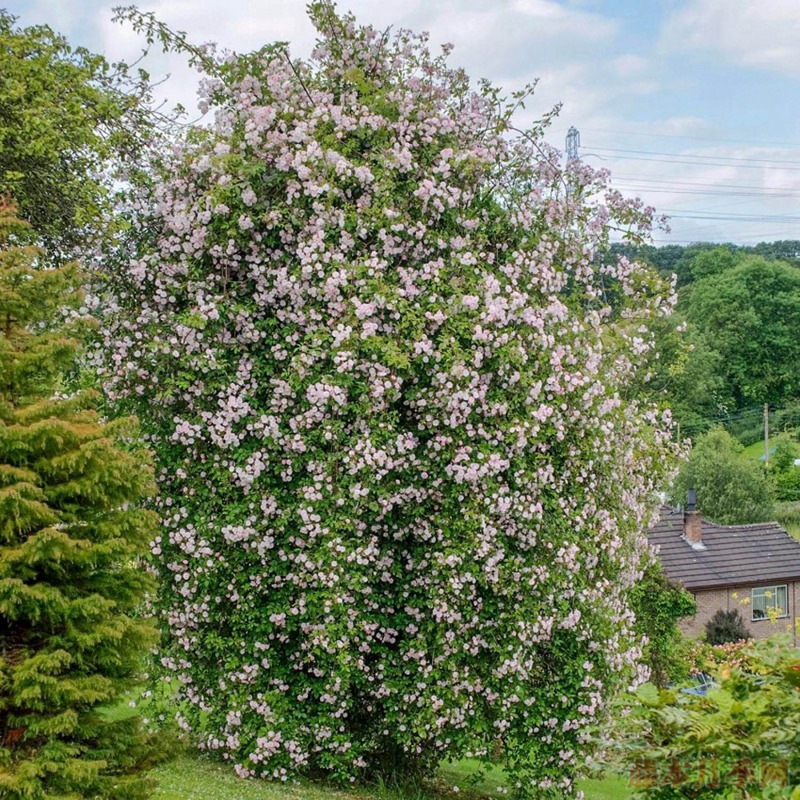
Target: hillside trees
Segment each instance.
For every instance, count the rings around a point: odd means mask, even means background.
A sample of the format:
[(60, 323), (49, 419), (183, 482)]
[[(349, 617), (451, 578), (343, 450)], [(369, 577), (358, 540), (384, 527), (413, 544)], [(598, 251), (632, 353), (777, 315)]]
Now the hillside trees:
[[(634, 677), (640, 646), (626, 598), (646, 559), (642, 533), (672, 455), (668, 419), (626, 395), (651, 344), (650, 324), (669, 309), (669, 291), (650, 271), (623, 258), (599, 267), (593, 253), (607, 248), (610, 224), (634, 238), (647, 235), (653, 212), (606, 189), (603, 176), (576, 162), (563, 172), (537, 127), (513, 137), (511, 114), (523, 95), (506, 102), (492, 86), (472, 91), (465, 76), (428, 52), (424, 36), (380, 34), (318, 3), (311, 10), (321, 38), (310, 62), (293, 61), (281, 44), (211, 65), (204, 84), (216, 123), (193, 131), (167, 163), (156, 195), (131, 206), (129, 237), (106, 263), (104, 379), (111, 398), (139, 414), (158, 460), (164, 527), (153, 547), (166, 632), (159, 661), (173, 681), (184, 722), (206, 747), (232, 758), (242, 775), (284, 779), (295, 771), (324, 771), (346, 781), (379, 772), (429, 773), (441, 759), (472, 754), (486, 758), (500, 744), (514, 791), (542, 798), (570, 795), (575, 765), (610, 693)], [(610, 285), (618, 298), (612, 308), (604, 297)]]
[[(795, 334), (800, 316), (800, 272), (796, 264), (773, 260), (752, 253), (778, 254), (791, 251), (792, 242), (782, 242), (772, 251), (766, 244), (753, 248), (724, 245), (698, 244), (687, 247), (639, 248), (639, 253), (661, 272), (677, 274), (678, 298), (675, 315), (657, 325), (655, 350), (648, 356), (653, 379), (644, 390), (673, 411), (684, 432), (696, 436), (716, 423), (753, 417), (766, 402), (772, 410), (791, 406), (800, 390), (796, 379), (800, 371), (800, 340)], [(636, 247), (613, 245), (612, 252), (624, 252), (633, 258)], [(753, 443), (752, 434), (749, 430), (743, 444)], [(781, 429), (787, 423), (775, 421)]]
[(796, 334), (800, 327), (800, 269), (780, 262), (766, 260), (757, 256), (745, 256), (735, 266), (707, 276), (693, 284), (685, 312), (687, 318), (706, 334), (723, 359), (724, 373), (739, 404), (768, 403), (775, 408), (800, 393), (800, 337)]
[(800, 241), (796, 240), (779, 240), (771, 242), (763, 242), (747, 249), (747, 251), (764, 257), (773, 260), (779, 260), (790, 264), (794, 266), (800, 267)]
[(734, 404), (733, 395), (723, 373), (722, 357), (708, 342), (705, 335), (694, 325), (688, 324), (677, 315), (660, 320), (654, 327), (655, 345), (647, 360), (649, 373), (639, 388), (641, 392), (670, 408), (675, 418), (690, 430), (703, 429), (707, 420), (716, 418), (730, 410)]
[(15, 800), (34, 798), (79, 798), (131, 800), (149, 795), (149, 783), (138, 773), (152, 749), (136, 718), (111, 722), (102, 715), (102, 706), (117, 703), (141, 674), (145, 649), (154, 642), (151, 626), (136, 616), (151, 580), (136, 560), (154, 533), (154, 515), (135, 506), (154, 489), (151, 470), (125, 443), (134, 434), (130, 419), (103, 424), (97, 411), (97, 393), (66, 394), (80, 336), (81, 277), (73, 263), (54, 270), (43, 267), (42, 251), (28, 243), (34, 234), (15, 218), (12, 205), (0, 203), (0, 797)]

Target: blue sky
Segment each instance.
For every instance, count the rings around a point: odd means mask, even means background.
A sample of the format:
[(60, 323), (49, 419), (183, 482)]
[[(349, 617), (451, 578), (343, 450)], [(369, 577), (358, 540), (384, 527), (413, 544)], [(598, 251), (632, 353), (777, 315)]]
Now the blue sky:
[[(430, 31), (434, 42), (451, 42), (456, 46), (452, 58), (474, 77), (487, 77), (510, 90), (539, 77), (537, 96), (526, 112), (536, 117), (560, 101), (564, 105), (547, 138), (560, 147), (571, 124), (581, 131), (581, 154), (590, 163), (609, 168), (618, 187), (671, 214), (671, 235), (658, 234), (658, 242), (717, 241), (753, 242), (785, 238), (800, 239), (800, 0), (392, 0), (340, 0), (339, 6), (380, 27), (395, 25)], [(232, 50), (249, 50), (276, 39), (289, 40), (298, 56), (308, 53), (314, 35), (305, 17), (305, 0), (150, 0), (139, 5), (199, 42), (214, 41)], [(48, 23), (71, 39), (113, 58), (134, 58), (140, 43), (134, 33), (111, 23), (111, 8), (121, 0), (6, 0), (5, 6), (25, 24)], [(159, 57), (149, 66), (154, 74), (171, 74), (162, 91), (166, 97), (192, 106), (195, 86), (191, 72), (175, 58)]]

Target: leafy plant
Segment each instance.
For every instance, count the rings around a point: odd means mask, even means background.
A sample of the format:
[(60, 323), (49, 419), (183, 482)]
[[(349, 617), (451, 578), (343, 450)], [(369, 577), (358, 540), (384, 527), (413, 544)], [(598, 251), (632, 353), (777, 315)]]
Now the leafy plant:
[(747, 628), (741, 614), (738, 609), (728, 610), (719, 609), (708, 621), (705, 626), (705, 639), (711, 645), (719, 645), (734, 643), (752, 638), (751, 634)]
[(746, 661), (742, 666), (723, 666), (713, 673), (715, 684), (705, 695), (676, 689), (659, 689), (652, 684), (644, 684), (624, 700), (625, 712), (616, 721), (617, 742), (614, 754), (629, 771), (635, 797), (650, 800), (711, 800), (715, 798), (786, 798), (800, 794), (798, 779), (800, 761), (800, 659), (796, 650), (781, 638), (750, 643), (745, 649)]
[(685, 679), (688, 675), (688, 663), (684, 657), (683, 639), (677, 624), (680, 619), (696, 613), (696, 603), (693, 596), (681, 588), (671, 584), (658, 563), (654, 563), (645, 572), (642, 579), (635, 584), (630, 593), (631, 606), (636, 616), (636, 628), (647, 640), (644, 650), (644, 659), (650, 669), (651, 680), (657, 685), (663, 686), (675, 681)]
[(743, 455), (741, 445), (722, 428), (715, 428), (697, 440), (687, 462), (681, 467), (670, 492), (672, 502), (678, 506), (684, 502), (689, 488), (695, 488), (697, 493), (697, 506), (704, 516), (720, 524), (746, 524), (770, 520), (773, 516), (773, 505), (769, 483), (763, 465)]

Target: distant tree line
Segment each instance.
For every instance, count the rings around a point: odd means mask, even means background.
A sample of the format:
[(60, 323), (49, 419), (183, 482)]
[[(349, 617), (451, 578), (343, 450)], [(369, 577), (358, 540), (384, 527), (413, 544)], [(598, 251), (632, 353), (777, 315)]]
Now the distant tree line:
[(698, 243), (687, 246), (669, 245), (660, 247), (614, 244), (610, 254), (645, 260), (666, 278), (675, 275), (678, 297), (676, 313), (656, 327), (657, 347), (652, 357), (650, 389), (671, 409), (688, 434), (701, 433), (727, 417), (734, 418), (766, 403), (772, 408), (790, 407), (800, 395), (800, 263), (800, 240), (785, 240), (746, 247), (729, 244)]
[(692, 283), (695, 278), (692, 267), (695, 257), (699, 254), (723, 248), (733, 255), (757, 255), (769, 260), (780, 260), (800, 268), (800, 240), (779, 240), (771, 242), (761, 242), (755, 245), (738, 245), (731, 243), (698, 242), (686, 245), (671, 244), (658, 247), (650, 245), (637, 246), (629, 243), (615, 243), (611, 249), (614, 254), (623, 255), (631, 259), (644, 260), (651, 265), (663, 276), (669, 278), (673, 274), (677, 275), (679, 287)]

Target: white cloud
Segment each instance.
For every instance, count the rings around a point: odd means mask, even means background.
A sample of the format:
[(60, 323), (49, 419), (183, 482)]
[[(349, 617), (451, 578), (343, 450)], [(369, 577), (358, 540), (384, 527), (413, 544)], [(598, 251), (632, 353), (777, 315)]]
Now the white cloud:
[(568, 32), (573, 35), (577, 34), (579, 38), (588, 38), (592, 39), (607, 38), (617, 32), (616, 22), (597, 13), (580, 10), (566, 6), (552, 0), (513, 0), (511, 6), (514, 11), (537, 20), (537, 23), (546, 27), (550, 35)]
[(638, 78), (646, 71), (649, 65), (649, 61), (643, 57), (638, 55), (628, 54), (614, 58), (611, 62), (611, 65), (617, 75), (622, 78)]
[(796, 0), (692, 0), (666, 21), (662, 35), (662, 46), (669, 50), (694, 50), (698, 53), (719, 57), (736, 64), (766, 69), (788, 75), (800, 75), (800, 3)]
[[(475, 77), (485, 76), (504, 83), (529, 81), (545, 72), (578, 60), (586, 61), (603, 56), (605, 49), (611, 46), (618, 32), (617, 24), (612, 20), (595, 13), (570, 8), (550, 0), (507, 0), (493, 5), (490, 12), (483, 11), (482, 18), (473, 38), (467, 42), (460, 37), (463, 12), (444, 7), (431, 26), (431, 33), (441, 40), (456, 39), (455, 59), (464, 64)], [(457, 13), (458, 27), (452, 25)]]

